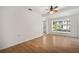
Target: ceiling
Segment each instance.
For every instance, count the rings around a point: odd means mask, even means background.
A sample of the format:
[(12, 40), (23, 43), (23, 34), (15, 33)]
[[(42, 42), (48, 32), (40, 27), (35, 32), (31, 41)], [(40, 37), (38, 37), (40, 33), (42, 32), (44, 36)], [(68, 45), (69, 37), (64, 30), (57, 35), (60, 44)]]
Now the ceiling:
[[(53, 15), (54, 18), (59, 17), (61, 17), (71, 15), (77, 13), (78, 13), (79, 9), (79, 6), (59, 6), (58, 8), (58, 12), (54, 14)], [(26, 8), (26, 9), (31, 8), (32, 10), (32, 12), (38, 13), (42, 15), (43, 17), (47, 17), (51, 15), (47, 14), (48, 11), (45, 9), (49, 9), (50, 6), (29, 6), (27, 7)]]
[[(28, 7), (26, 7), (28, 9), (28, 8), (31, 8), (34, 12), (37, 12), (42, 14), (45, 14), (47, 11), (46, 9), (49, 9), (50, 8), (50, 6), (28, 6)], [(64, 8), (63, 6), (58, 7), (58, 9), (60, 10), (60, 9), (63, 9)], [(66, 6), (65, 7), (66, 7)]]

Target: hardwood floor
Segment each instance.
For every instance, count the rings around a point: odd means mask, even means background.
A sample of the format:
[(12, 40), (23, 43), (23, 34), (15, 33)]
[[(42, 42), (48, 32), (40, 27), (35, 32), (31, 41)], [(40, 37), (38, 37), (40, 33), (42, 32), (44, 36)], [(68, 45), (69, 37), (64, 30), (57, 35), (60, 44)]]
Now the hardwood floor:
[(13, 46), (9, 48), (1, 50), (0, 52), (5, 53), (65, 53), (65, 52), (69, 53), (74, 52), (72, 53), (77, 52), (78, 54), (79, 50), (79, 39), (74, 38), (70, 37), (63, 36), (57, 35), (52, 35), (48, 34), (50, 35), (45, 35), (41, 37), (35, 39), (22, 43), (15, 46)]

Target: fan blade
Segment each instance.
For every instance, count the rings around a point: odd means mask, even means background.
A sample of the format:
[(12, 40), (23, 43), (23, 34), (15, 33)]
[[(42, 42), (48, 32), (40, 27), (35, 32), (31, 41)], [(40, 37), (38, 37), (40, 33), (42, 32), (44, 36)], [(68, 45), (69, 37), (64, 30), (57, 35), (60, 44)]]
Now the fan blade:
[(50, 6), (50, 11), (54, 10), (53, 9), (53, 6)]
[(58, 8), (58, 6), (56, 6), (52, 9), (54, 9)]

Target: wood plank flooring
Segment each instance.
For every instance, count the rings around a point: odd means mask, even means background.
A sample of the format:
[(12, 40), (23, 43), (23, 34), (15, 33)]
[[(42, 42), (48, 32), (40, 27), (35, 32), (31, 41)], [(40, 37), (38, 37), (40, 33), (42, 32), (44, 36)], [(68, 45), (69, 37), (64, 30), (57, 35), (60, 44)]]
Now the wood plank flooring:
[(69, 53), (73, 53), (71, 52), (75, 53), (79, 53), (79, 39), (74, 38), (70, 37), (62, 36), (58, 35), (54, 35), (48, 34), (49, 35), (45, 35), (41, 37), (37, 38), (34, 39), (23, 43), (19, 44), (15, 46), (13, 46), (9, 48), (4, 49), (0, 51), (2, 53), (67, 53), (65, 52)]

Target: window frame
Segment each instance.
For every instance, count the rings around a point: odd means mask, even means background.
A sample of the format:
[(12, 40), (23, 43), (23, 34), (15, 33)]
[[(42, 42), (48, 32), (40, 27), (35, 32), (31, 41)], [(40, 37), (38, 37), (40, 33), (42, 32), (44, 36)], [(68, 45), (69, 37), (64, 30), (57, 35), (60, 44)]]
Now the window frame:
[[(64, 21), (62, 22), (69, 20), (70, 22), (70, 24), (67, 23), (67, 27), (68, 26), (70, 25), (70, 27), (69, 31), (54, 31), (52, 27), (51, 30), (52, 28), (52, 32), (63, 33), (70, 33), (71, 32), (71, 21), (68, 17), (67, 19), (58, 19), (52, 20), (51, 28), (52, 26), (53, 28), (53, 22), (56, 21)], [(63, 25), (64, 25), (64, 24), (63, 23)]]

